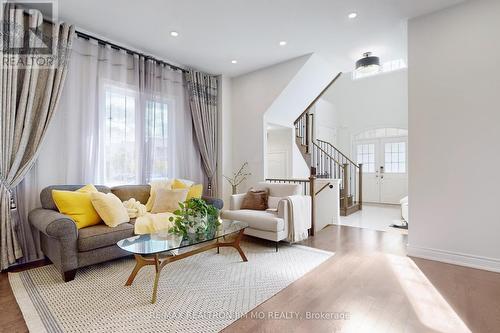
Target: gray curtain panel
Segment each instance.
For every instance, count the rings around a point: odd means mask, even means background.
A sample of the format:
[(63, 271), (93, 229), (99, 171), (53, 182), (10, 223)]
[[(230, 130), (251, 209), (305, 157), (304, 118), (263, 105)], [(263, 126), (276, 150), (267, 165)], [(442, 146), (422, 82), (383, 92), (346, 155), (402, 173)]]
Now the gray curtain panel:
[(218, 196), (217, 180), (218, 142), (218, 80), (215, 76), (193, 70), (191, 70), (186, 74), (188, 93), (189, 91), (190, 104), (195, 132), (201, 155), (204, 169), (207, 179), (206, 193), (211, 196)]
[[(7, 6), (4, 11), (4, 21), (9, 22), (8, 29), (16, 28), (22, 31), (30, 28), (43, 31), (45, 35), (53, 36), (54, 58), (54, 66), (39, 67), (28, 63), (24, 66), (2, 66), (0, 73), (0, 100), (1, 104), (0, 127), (0, 234), (0, 247), (1, 251), (0, 266), (2, 270), (13, 264), (24, 255), (22, 247), (33, 240), (26, 239), (30, 232), (29, 226), (16, 225), (14, 221), (20, 221), (12, 215), (17, 213), (15, 201), (15, 188), (23, 179), (32, 166), (36, 159), (39, 148), (58, 103), (64, 83), (71, 46), (74, 35), (74, 28), (65, 24), (54, 26), (48, 23), (38, 24), (42, 19), (38, 14), (28, 15), (12, 10)], [(16, 38), (23, 38), (16, 34), (4, 33), (4, 41), (13, 46)], [(2, 50), (2, 59), (14, 55), (10, 48), (5, 54)], [(52, 29), (56, 29), (56, 33), (52, 35)]]

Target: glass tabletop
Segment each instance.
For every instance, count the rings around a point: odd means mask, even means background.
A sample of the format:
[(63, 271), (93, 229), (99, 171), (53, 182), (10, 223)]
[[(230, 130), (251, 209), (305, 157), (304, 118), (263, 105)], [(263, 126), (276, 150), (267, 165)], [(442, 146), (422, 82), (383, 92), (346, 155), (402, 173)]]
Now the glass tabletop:
[(116, 243), (123, 250), (136, 254), (154, 254), (178, 249), (214, 240), (232, 234), (236, 233), (248, 227), (248, 224), (240, 221), (222, 220), (222, 224), (216, 230), (211, 233), (200, 236), (190, 235), (183, 239), (183, 237), (169, 233), (166, 230), (158, 233), (139, 235), (124, 239)]

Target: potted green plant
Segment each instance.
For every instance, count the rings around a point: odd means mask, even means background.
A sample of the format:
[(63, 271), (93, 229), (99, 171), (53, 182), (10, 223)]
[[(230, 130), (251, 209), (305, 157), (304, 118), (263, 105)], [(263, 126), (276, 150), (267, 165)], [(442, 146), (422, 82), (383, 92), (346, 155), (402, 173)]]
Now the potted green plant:
[(179, 209), (178, 209), (172, 213), (176, 216), (168, 219), (175, 224), (169, 228), (169, 232), (181, 236), (185, 239), (189, 237), (193, 237), (198, 240), (204, 239), (208, 236), (212, 235), (220, 224), (219, 219), (219, 210), (215, 207), (206, 203), (203, 199), (196, 198), (192, 198), (183, 203), (179, 203)]

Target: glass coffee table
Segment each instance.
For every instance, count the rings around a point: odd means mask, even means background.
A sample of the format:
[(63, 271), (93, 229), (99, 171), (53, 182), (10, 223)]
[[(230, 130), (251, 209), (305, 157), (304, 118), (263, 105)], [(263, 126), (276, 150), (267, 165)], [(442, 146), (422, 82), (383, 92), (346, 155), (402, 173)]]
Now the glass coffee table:
[[(150, 234), (139, 235), (121, 240), (116, 244), (122, 249), (134, 254), (136, 264), (125, 285), (130, 286), (133, 282), (135, 277), (141, 268), (145, 266), (151, 265), (155, 266), (155, 276), (151, 303), (155, 303), (157, 296), (157, 288), (161, 270), (167, 264), (208, 250), (217, 248), (217, 254), (220, 247), (232, 247), (236, 249), (244, 262), (248, 261), (240, 245), (244, 230), (249, 225), (243, 222), (227, 220), (222, 220), (222, 224), (216, 230), (201, 237), (197, 237), (194, 235), (189, 235), (185, 238), (167, 232), (167, 231)], [(182, 253), (178, 254), (175, 253), (182, 249)]]

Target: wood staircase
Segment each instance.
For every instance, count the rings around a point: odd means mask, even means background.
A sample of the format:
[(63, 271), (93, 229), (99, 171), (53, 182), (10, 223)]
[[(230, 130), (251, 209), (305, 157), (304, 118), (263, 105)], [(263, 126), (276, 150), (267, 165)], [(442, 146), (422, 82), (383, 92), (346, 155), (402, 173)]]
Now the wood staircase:
[(314, 114), (309, 111), (322, 96), (335, 82), (342, 75), (339, 73), (294, 122), (296, 143), (310, 170), (310, 176), (317, 178), (322, 178), (341, 179), (340, 200), (340, 216), (346, 216), (362, 209), (362, 164), (358, 164), (353, 161), (332, 144), (315, 138)]

